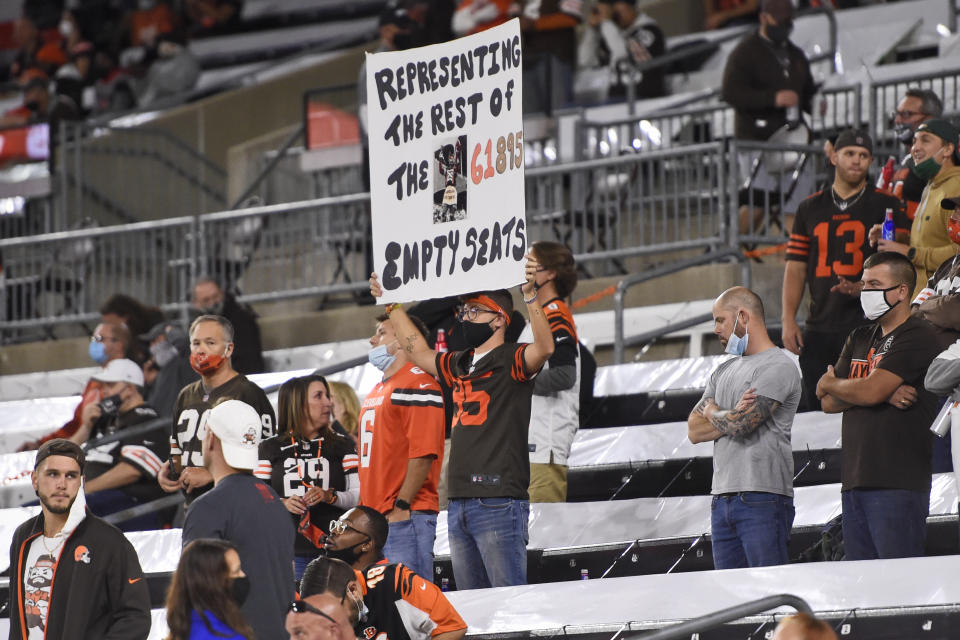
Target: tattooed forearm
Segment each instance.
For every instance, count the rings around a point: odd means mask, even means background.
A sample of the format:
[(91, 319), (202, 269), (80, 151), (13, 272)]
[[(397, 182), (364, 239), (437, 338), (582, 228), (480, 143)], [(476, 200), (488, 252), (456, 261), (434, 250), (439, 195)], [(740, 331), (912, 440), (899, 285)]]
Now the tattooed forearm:
[(702, 398), (698, 404), (693, 408), (692, 412), (700, 415), (704, 415), (704, 410), (709, 404), (714, 403), (714, 398)]
[(779, 403), (773, 399), (763, 396), (757, 396), (756, 401), (742, 410), (735, 409), (716, 411), (710, 418), (711, 424), (718, 430), (729, 436), (736, 437), (749, 434), (772, 417), (772, 413)]
[(406, 336), (406, 341), (407, 343), (404, 349), (408, 354), (414, 354), (416, 344), (419, 336), (415, 335)]

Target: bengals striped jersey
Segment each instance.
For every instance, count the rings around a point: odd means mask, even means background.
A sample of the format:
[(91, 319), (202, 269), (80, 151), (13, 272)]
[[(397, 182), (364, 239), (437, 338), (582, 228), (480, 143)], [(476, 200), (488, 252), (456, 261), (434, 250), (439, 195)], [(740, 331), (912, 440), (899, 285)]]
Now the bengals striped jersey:
[[(577, 332), (572, 313), (568, 305), (559, 297), (544, 303), (543, 309), (550, 326), (554, 343), (554, 351), (535, 383), (529, 432), (529, 458), (531, 463), (554, 463), (565, 466), (579, 423), (580, 387), (579, 346)], [(572, 386), (559, 389), (550, 385), (550, 371), (561, 367), (574, 367), (575, 377)], [(521, 341), (532, 340), (532, 328), (529, 324), (521, 335)]]
[(441, 387), (451, 388), (453, 405), (451, 448), (448, 471), (449, 498), (509, 497), (528, 500), (529, 472), (528, 447), (528, 432), (534, 375), (525, 372), (524, 353), (528, 344), (504, 343), (474, 360), (474, 350), (436, 354), (436, 366)]
[(409, 459), (433, 456), (434, 460), (426, 480), (410, 504), (412, 510), (439, 511), (439, 504), (437, 490), (443, 454), (445, 425), (442, 393), (434, 378), (412, 364), (407, 364), (388, 379), (383, 380), (364, 398), (359, 419), (359, 455), (360, 503), (386, 514), (391, 510), (404, 480)]
[(366, 620), (360, 623), (360, 640), (423, 640), (443, 633), (465, 629), (467, 625), (442, 592), (435, 584), (427, 581), (400, 563), (390, 563), (385, 559), (361, 571), (356, 571), (359, 583), (364, 593), (364, 602), (369, 610)]
[(807, 262), (806, 280), (810, 290), (811, 303), (805, 326), (809, 330), (829, 332), (845, 332), (864, 321), (858, 298), (830, 290), (842, 277), (855, 282), (861, 279), (864, 260), (876, 251), (870, 246), (868, 236), (872, 225), (884, 223), (886, 209), (892, 209), (896, 231), (910, 233), (910, 224), (901, 201), (868, 185), (861, 195), (856, 195), (844, 201), (834, 194), (832, 187), (809, 196), (798, 207), (786, 254), (786, 260)]
[[(279, 435), (260, 442), (258, 464), (254, 471), (255, 477), (268, 483), (281, 498), (304, 496), (308, 488), (314, 486), (327, 490), (332, 489), (342, 493), (351, 488), (357, 477), (358, 458), (352, 441), (347, 437), (337, 433), (308, 441), (293, 438), (288, 435)], [(320, 503), (310, 508), (310, 523), (326, 532), (329, 522), (338, 518), (346, 511), (343, 507), (333, 504)], [(317, 549), (311, 541), (298, 533), (295, 540), (295, 551), (298, 556), (316, 555)], [(291, 514), (296, 528), (302, 518), (298, 515)]]

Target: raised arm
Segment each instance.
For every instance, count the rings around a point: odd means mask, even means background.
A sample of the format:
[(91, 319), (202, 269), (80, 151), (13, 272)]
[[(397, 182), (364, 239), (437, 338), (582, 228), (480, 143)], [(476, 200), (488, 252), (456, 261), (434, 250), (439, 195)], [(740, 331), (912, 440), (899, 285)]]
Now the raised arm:
[[(390, 305), (387, 310), (398, 340), (410, 361), (423, 370), (434, 376), (438, 375), (436, 364), (436, 352), (430, 348), (426, 341), (416, 328), (406, 313), (400, 305)], [(374, 298), (379, 298), (383, 293), (376, 273), (372, 273), (370, 279), (370, 291)]]
[(539, 370), (554, 352), (554, 344), (552, 332), (545, 314), (537, 298), (535, 279), (539, 264), (532, 253), (527, 253), (526, 276), (527, 281), (521, 288), (521, 293), (527, 308), (533, 334), (534, 342), (524, 350), (524, 362), (527, 372), (531, 375)]

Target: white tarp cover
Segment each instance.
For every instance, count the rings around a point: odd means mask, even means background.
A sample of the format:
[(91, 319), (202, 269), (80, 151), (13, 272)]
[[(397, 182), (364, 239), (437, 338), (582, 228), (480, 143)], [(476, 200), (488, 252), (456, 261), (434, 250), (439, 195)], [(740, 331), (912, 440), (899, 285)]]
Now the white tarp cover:
[[(569, 467), (622, 464), (655, 460), (671, 460), (701, 457), (712, 457), (713, 448), (711, 443), (692, 444), (687, 437), (687, 422), (662, 423), (664, 424), (606, 428), (584, 429), (577, 432), (568, 461)], [(841, 426), (842, 414), (826, 414), (818, 412), (796, 414), (792, 430), (792, 446), (794, 451), (829, 449), (839, 449), (841, 442)]]
[(721, 363), (732, 356), (725, 355), (646, 362), (631, 363), (598, 368), (593, 392), (597, 396), (613, 396), (634, 394), (647, 391), (659, 391), (691, 389), (704, 389), (710, 373)]
[(470, 634), (488, 634), (530, 631), (563, 633), (562, 627), (619, 626), (628, 622), (649, 622), (690, 619), (722, 609), (779, 593), (790, 593), (805, 599), (815, 611), (931, 606), (960, 603), (960, 555), (922, 558), (800, 564), (772, 567), (653, 575), (541, 584), (447, 593), (448, 598), (467, 623)]
[[(559, 549), (674, 538), (694, 537), (710, 532), (710, 495), (685, 497), (643, 498), (599, 502), (530, 504), (528, 549)], [(796, 511), (794, 527), (823, 525), (841, 513), (841, 497), (839, 483), (796, 488), (794, 500)], [(930, 503), (930, 516), (957, 513), (957, 492), (953, 473), (934, 474)], [(447, 535), (447, 511), (439, 513), (434, 553), (439, 557), (450, 553)]]

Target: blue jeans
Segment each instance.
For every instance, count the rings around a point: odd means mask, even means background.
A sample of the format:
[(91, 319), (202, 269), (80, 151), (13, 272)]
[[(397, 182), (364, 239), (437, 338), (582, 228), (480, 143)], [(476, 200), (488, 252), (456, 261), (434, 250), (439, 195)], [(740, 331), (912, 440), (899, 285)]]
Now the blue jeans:
[(929, 510), (929, 490), (921, 491), (890, 489), (853, 489), (842, 492), (842, 525), (846, 560), (860, 560), (886, 558), (918, 557), (925, 555), (926, 521)]
[(510, 498), (478, 498), (460, 499), (450, 498), (448, 509), (448, 535), (454, 576), (458, 590), (518, 585), (526, 583), (529, 501)]
[(792, 497), (762, 492), (741, 492), (733, 495), (714, 496), (712, 500), (711, 519), (712, 550), (715, 569), (722, 569), (778, 565), (788, 563), (788, 543), (795, 512)]
[(384, 555), (391, 562), (400, 562), (428, 581), (432, 582), (433, 556), (433, 549), (436, 533), (437, 515), (432, 513), (424, 513), (412, 512), (409, 520), (390, 523), (388, 538), (383, 550)]

